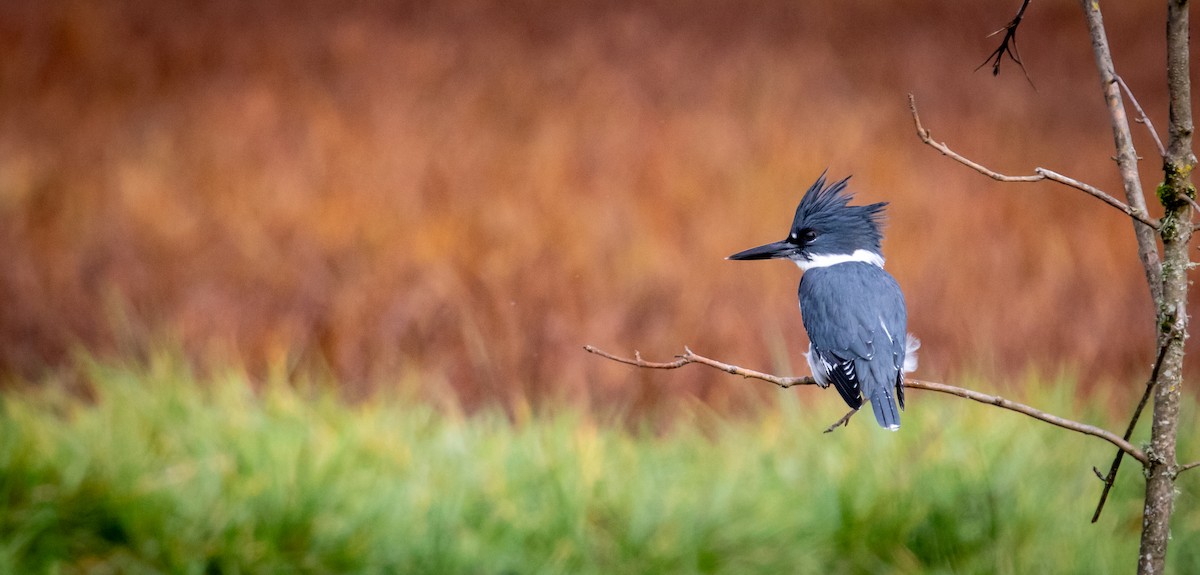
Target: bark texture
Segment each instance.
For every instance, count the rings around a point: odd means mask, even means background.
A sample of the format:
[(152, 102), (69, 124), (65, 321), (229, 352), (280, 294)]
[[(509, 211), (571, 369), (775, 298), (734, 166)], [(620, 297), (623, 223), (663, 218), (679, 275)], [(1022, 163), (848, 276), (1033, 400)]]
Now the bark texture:
[(1147, 478), (1142, 535), (1137, 569), (1140, 574), (1159, 574), (1164, 573), (1177, 476), (1176, 443), (1184, 350), (1187, 333), (1188, 245), (1193, 229), (1191, 204), (1184, 197), (1195, 199), (1195, 189), (1191, 182), (1191, 173), (1197, 162), (1192, 150), (1192, 124), (1188, 24), (1188, 0), (1167, 0), (1167, 73), (1170, 114), (1167, 155), (1164, 159), (1164, 181), (1156, 192), (1165, 210), (1160, 233), (1163, 242), (1162, 297), (1158, 307), (1159, 337), (1167, 346), (1156, 386), (1151, 441), (1148, 451)]

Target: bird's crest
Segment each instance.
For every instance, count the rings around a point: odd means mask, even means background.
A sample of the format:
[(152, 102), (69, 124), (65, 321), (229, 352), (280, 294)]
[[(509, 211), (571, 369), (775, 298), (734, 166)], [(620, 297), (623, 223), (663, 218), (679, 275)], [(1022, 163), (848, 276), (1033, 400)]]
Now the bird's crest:
[(811, 228), (826, 232), (843, 232), (851, 230), (867, 234), (873, 247), (878, 251), (882, 238), (881, 228), (887, 203), (883, 202), (861, 206), (849, 206), (854, 194), (847, 192), (847, 184), (850, 176), (826, 186), (826, 172), (823, 172), (816, 182), (809, 188), (797, 208), (793, 224), (793, 230)]

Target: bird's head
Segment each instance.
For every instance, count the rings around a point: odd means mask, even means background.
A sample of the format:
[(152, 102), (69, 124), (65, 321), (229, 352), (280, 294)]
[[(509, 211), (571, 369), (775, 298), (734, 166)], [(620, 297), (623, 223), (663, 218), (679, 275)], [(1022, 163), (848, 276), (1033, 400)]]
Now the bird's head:
[(804, 270), (849, 261), (861, 261), (882, 266), (881, 244), (882, 236), (880, 225), (886, 203), (877, 203), (864, 206), (849, 206), (853, 196), (845, 191), (848, 178), (827, 185), (824, 173), (806, 192), (798, 207), (787, 239), (746, 250), (729, 256), (730, 260), (756, 260), (782, 258), (790, 259)]

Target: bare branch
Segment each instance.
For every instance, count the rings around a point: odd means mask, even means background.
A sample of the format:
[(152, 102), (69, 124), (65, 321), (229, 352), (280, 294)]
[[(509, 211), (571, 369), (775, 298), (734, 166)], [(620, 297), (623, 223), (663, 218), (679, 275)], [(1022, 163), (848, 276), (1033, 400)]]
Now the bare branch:
[(1179, 467), (1176, 472), (1177, 475), (1188, 470), (1198, 467), (1200, 467), (1200, 461), (1196, 461)]
[(909, 104), (918, 136), (926, 144), (936, 149), (943, 154), (993, 179), (1003, 182), (1031, 182), (1050, 180), (1080, 190), (1101, 200), (1132, 218), (1154, 229), (1158, 229), (1160, 225), (1158, 221), (1147, 217), (1145, 210), (1135, 210), (1110, 195), (1095, 187), (1044, 168), (1035, 168), (1035, 175), (1027, 176), (1009, 176), (996, 172), (953, 151), (944, 143), (935, 141), (928, 130), (921, 123), (913, 95), (909, 93)]
[(1135, 119), (1135, 122), (1145, 125), (1148, 131), (1155, 143), (1158, 151), (1161, 158), (1166, 158), (1167, 154), (1166, 150), (1153, 125), (1130, 89), (1121, 76), (1114, 73), (1115, 78), (1128, 97), (1139, 117)]
[[(1091, 0), (1079, 0), (1088, 26), (1096, 68), (1100, 77), (1100, 82), (1112, 129), (1117, 166), (1122, 178), (1126, 201), (1131, 208), (1141, 214), (1148, 214), (1145, 197), (1141, 185), (1137, 163), (1137, 156), (1132, 141), (1132, 136), (1105, 30), (1099, 3)], [(1133, 224), (1140, 259), (1147, 282), (1152, 304), (1156, 309), (1163, 300), (1162, 267), (1155, 230), (1160, 229), (1140, 220)]]
[(949, 149), (947, 145), (932, 139), (931, 132), (924, 128), (920, 120), (913, 95), (909, 93), (909, 104), (918, 136), (925, 143), (936, 149), (943, 154), (993, 179), (1003, 182), (1033, 182), (1045, 179), (1043, 175), (1023, 176), (1008, 176), (994, 171), (963, 156)]
[(1045, 180), (1050, 180), (1085, 192), (1126, 214), (1133, 219), (1157, 230), (1160, 225), (1158, 221), (1147, 217), (1146, 212), (1135, 210), (1110, 195), (1095, 187), (1044, 168), (1035, 168), (1035, 175), (1027, 176), (1009, 176), (996, 172), (953, 151), (944, 142), (938, 142), (932, 138), (931, 132), (922, 125), (916, 106), (914, 96), (909, 93), (909, 104), (918, 136), (926, 144), (934, 148), (946, 156), (995, 180), (1003, 182), (1035, 182)]
[[(940, 383), (911, 379), (906, 379), (904, 384), (906, 388), (940, 392), (1013, 411), (1062, 428), (1102, 439), (1121, 449), (1139, 461), (1146, 463), (1147, 455), (1124, 439), (1105, 429), (1056, 416), (1026, 405), (1000, 397)], [(629, 359), (613, 355), (586, 344), (584, 350), (611, 360), (638, 367), (658, 369), (675, 369), (691, 363), (700, 363), (733, 374), (747, 378), (758, 379), (772, 383), (782, 388), (786, 388), (796, 385), (812, 385), (817, 383), (810, 377), (781, 377), (735, 366), (696, 354), (685, 346), (685, 352), (674, 361), (664, 363), (643, 361), (640, 357)]]
[(1002, 28), (988, 35), (989, 38), (1004, 31), (1000, 46), (993, 51), (986, 60), (975, 69), (977, 70), (992, 61), (992, 76), (998, 76), (1002, 59), (1006, 55), (1020, 67), (1031, 87), (1036, 88), (1021, 60), (1016, 41), (1016, 33), (1031, 0), (1024, 0), (1017, 13), (1011, 21)]
[(637, 367), (655, 369), (675, 369), (691, 363), (701, 363), (722, 371), (747, 378), (763, 380), (785, 389), (798, 385), (816, 385), (816, 381), (811, 377), (782, 377), (727, 364), (695, 354), (685, 346), (685, 354), (676, 356), (676, 361), (668, 362), (649, 362), (642, 359), (639, 353), (635, 352), (635, 358), (631, 359), (613, 355), (590, 345), (585, 345), (584, 350), (589, 352), (614, 361)]
[(1061, 428), (1096, 437), (1111, 443), (1144, 464), (1147, 460), (1145, 454), (1126, 440), (1107, 430), (1050, 414), (1029, 406), (999, 397), (944, 384), (910, 379), (905, 381), (905, 387), (939, 392), (954, 395), (1017, 412)]
[[(1158, 378), (1167, 348), (1165, 340), (1160, 347), (1150, 376), (1146, 383), (1144, 393), (1131, 419), (1123, 436), (1124, 440), (1129, 440), (1150, 397)], [(1103, 509), (1116, 477), (1125, 452), (1122, 450), (1118, 450), (1107, 476), (1101, 477), (1105, 485), (1093, 516), (1091, 522), (1096, 523)]]
[(1035, 172), (1044, 176), (1048, 179), (1083, 191), (1099, 199), (1125, 213), (1131, 217), (1156, 229), (1160, 226), (1159, 222), (1146, 217), (1144, 213), (1137, 212), (1112, 196), (1094, 187), (1044, 168), (1035, 168)]

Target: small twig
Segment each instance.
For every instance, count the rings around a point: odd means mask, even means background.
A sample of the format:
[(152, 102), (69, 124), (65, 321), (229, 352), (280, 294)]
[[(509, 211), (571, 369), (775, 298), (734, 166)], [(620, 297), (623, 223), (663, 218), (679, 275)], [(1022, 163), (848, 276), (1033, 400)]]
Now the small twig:
[(1152, 123), (1132, 92), (1121, 76), (1114, 73), (1114, 77), (1126, 94), (1139, 116), (1135, 121), (1146, 126), (1148, 131), (1155, 143), (1161, 158), (1166, 158), (1167, 152)]
[(845, 415), (840, 418), (824, 430), (823, 433), (830, 433), (839, 427), (847, 426), (852, 417), (859, 411), (856, 409), (852, 409)]
[(1200, 461), (1196, 461), (1179, 467), (1176, 472), (1177, 475), (1188, 470), (1198, 467), (1200, 467)]
[[(1145, 453), (1117, 435), (1105, 429), (1056, 416), (1027, 405), (996, 396), (935, 382), (908, 379), (903, 382), (906, 388), (940, 392), (1013, 411), (1062, 428), (1102, 439), (1121, 449), (1142, 463), (1148, 462)], [(675, 369), (691, 363), (699, 363), (746, 378), (758, 379), (772, 383), (782, 388), (786, 388), (796, 385), (816, 385), (812, 377), (781, 377), (735, 366), (696, 354), (685, 346), (685, 353), (678, 356), (675, 361), (662, 363), (645, 361), (640, 358), (630, 359), (613, 355), (586, 344), (584, 350), (611, 360), (638, 367), (658, 369)]]
[(909, 93), (909, 105), (918, 136), (924, 143), (934, 148), (946, 156), (995, 180), (1003, 182), (1032, 182), (1050, 180), (1077, 189), (1099, 199), (1135, 220), (1158, 230), (1161, 224), (1156, 220), (1148, 217), (1142, 211), (1133, 209), (1114, 197), (1093, 186), (1044, 168), (1035, 168), (1035, 175), (1025, 176), (1010, 176), (999, 173), (973, 161), (951, 150), (945, 143), (935, 141), (928, 130), (921, 123), (913, 95)]
[(1020, 67), (1031, 87), (1036, 88), (1021, 60), (1016, 41), (1016, 33), (1031, 0), (1024, 0), (1017, 13), (1011, 21), (1002, 28), (988, 35), (989, 38), (1004, 31), (1000, 46), (993, 51), (984, 62), (979, 65), (976, 70), (991, 62), (993, 76), (998, 76), (1002, 59), (1006, 55)]
[[(1157, 380), (1167, 347), (1165, 339), (1160, 347), (1150, 376), (1146, 383), (1144, 393), (1128, 425), (1123, 437), (1128, 442), (1150, 397)], [(1096, 524), (1106, 502), (1108, 496), (1115, 482), (1116, 477), (1125, 452), (1120, 449), (1115, 456), (1107, 476), (1101, 477), (1105, 485), (1093, 516), (1091, 522)]]

